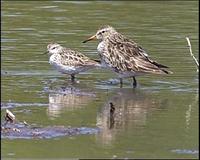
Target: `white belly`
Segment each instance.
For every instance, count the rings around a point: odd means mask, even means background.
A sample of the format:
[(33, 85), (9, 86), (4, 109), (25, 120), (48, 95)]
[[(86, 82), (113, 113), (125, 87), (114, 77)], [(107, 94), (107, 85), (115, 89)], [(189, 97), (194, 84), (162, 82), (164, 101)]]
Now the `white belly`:
[(104, 54), (105, 50), (105, 45), (104, 41), (103, 41), (99, 43), (97, 49), (98, 52), (101, 58), (101, 67), (104, 68), (109, 68), (110, 67), (105, 61), (103, 52)]
[(104, 52), (104, 49), (105, 45), (104, 41), (100, 42), (98, 45), (97, 50), (100, 54)]

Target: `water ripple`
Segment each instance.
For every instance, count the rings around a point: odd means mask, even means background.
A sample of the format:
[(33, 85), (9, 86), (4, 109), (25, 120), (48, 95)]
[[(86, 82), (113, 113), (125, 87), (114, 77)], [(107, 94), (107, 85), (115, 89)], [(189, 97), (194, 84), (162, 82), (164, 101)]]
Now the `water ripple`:
[(46, 103), (22, 103), (8, 102), (7, 103), (1, 102), (1, 109), (5, 109), (18, 107), (31, 106), (29, 107), (34, 106), (40, 107), (43, 106), (48, 106), (48, 104)]
[(183, 149), (175, 149), (170, 151), (172, 151), (172, 152), (180, 154), (199, 154), (199, 151), (197, 150)]

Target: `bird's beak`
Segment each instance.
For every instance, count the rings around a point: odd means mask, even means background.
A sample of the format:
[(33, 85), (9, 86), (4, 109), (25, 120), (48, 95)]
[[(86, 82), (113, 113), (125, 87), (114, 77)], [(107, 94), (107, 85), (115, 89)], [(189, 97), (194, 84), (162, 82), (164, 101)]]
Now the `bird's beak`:
[(97, 39), (96, 36), (97, 35), (94, 35), (92, 36), (86, 40), (82, 42), (85, 43), (89, 41)]
[(43, 54), (47, 54), (48, 52), (49, 51), (45, 51), (44, 53), (43, 51)]

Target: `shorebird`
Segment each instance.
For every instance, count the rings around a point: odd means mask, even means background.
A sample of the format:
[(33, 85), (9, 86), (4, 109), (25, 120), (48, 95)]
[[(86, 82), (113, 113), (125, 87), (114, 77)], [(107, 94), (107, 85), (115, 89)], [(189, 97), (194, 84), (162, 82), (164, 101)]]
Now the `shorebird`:
[(83, 72), (96, 67), (100, 67), (98, 60), (93, 60), (81, 53), (61, 46), (60, 44), (56, 43), (51, 43), (47, 45), (47, 51), (44, 53), (48, 53), (49, 57), (50, 55), (49, 62), (50, 64), (61, 73), (71, 75), (71, 80), (73, 83), (75, 79), (75, 75), (81, 72)]
[(139, 45), (137, 43), (118, 32), (112, 27), (108, 25), (105, 25), (98, 30), (95, 35), (94, 35), (82, 42), (84, 43), (88, 42), (88, 41), (96, 39), (100, 41), (98, 45), (97, 50), (100, 56), (101, 60), (101, 65), (105, 67), (110, 69), (116, 73), (117, 73), (120, 79), (120, 86), (122, 87), (123, 82), (122, 79), (125, 78), (132, 77), (133, 79), (133, 87), (135, 88), (137, 84), (136, 78), (134, 77), (148, 73), (159, 74), (168, 74), (173, 72), (169, 71), (168, 71), (164, 68), (168, 68), (167, 66), (157, 63), (157, 62), (150, 59), (146, 51)]

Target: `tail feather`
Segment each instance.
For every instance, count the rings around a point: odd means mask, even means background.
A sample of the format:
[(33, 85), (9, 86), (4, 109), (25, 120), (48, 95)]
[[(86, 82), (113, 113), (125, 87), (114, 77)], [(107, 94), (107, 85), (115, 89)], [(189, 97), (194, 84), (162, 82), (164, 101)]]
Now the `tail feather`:
[(101, 60), (96, 59), (92, 59), (93, 63), (95, 63), (96, 68), (97, 67), (101, 67)]
[(97, 59), (93, 59), (93, 61), (100, 63), (101, 63), (101, 60)]
[(152, 65), (153, 64), (160, 68), (169, 68), (169, 67), (158, 63), (154, 61), (152, 61)]
[(173, 74), (173, 72), (171, 71), (166, 70), (161, 68), (162, 71), (167, 74)]

